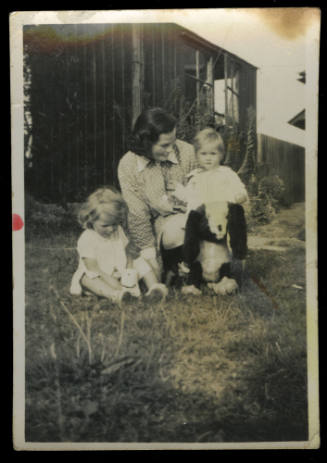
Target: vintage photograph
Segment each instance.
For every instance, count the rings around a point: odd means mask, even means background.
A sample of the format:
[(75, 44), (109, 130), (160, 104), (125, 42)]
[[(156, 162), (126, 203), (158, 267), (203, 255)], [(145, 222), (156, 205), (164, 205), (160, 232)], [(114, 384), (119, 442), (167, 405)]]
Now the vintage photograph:
[(313, 8), (216, 9), (37, 12), (15, 12), (10, 17), (13, 219), (14, 346), (14, 447), (18, 450), (138, 449), (319, 448), (317, 285), (317, 155), (320, 10)]

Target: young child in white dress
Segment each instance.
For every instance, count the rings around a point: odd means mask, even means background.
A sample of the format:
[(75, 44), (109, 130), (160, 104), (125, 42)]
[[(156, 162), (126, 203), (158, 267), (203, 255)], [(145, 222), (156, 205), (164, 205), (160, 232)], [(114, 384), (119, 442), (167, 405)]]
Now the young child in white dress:
[(148, 290), (145, 296), (151, 301), (163, 300), (167, 294), (167, 289), (164, 284), (159, 283), (153, 271), (147, 262), (141, 257), (134, 258), (127, 252), (129, 241), (124, 232), (122, 225), (125, 221), (127, 206), (120, 193), (110, 188), (101, 188), (91, 194), (80, 210), (78, 219), (84, 230), (77, 243), (77, 249), (79, 256), (79, 265), (72, 279), (70, 291), (74, 295), (80, 295), (85, 291), (107, 298), (114, 302), (121, 303), (133, 300), (141, 295), (138, 281), (142, 278)]

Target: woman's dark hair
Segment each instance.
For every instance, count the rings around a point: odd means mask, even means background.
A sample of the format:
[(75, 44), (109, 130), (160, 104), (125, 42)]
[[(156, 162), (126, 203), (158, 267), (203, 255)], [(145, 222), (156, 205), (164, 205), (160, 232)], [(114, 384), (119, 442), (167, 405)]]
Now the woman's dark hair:
[(152, 159), (152, 147), (158, 140), (161, 134), (164, 134), (172, 132), (176, 126), (177, 122), (175, 118), (163, 109), (158, 107), (149, 109), (142, 112), (137, 119), (134, 125), (132, 135), (129, 141), (129, 150), (139, 155), (145, 156)]

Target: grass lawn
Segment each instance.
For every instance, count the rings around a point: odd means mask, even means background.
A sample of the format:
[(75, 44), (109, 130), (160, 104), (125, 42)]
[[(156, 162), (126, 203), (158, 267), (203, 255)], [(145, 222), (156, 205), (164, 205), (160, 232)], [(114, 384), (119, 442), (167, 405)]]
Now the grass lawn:
[(77, 264), (76, 235), (68, 232), (46, 237), (32, 237), (26, 244), (26, 440), (44, 442), (243, 442), (307, 440), (305, 261), (305, 249), (290, 246), (283, 251), (256, 249), (249, 252), (242, 290), (234, 296), (216, 296), (208, 290), (202, 297), (184, 296), (173, 290), (166, 302), (153, 306), (142, 303), (120, 309), (106, 300), (93, 297), (71, 297), (68, 292), (71, 278)]

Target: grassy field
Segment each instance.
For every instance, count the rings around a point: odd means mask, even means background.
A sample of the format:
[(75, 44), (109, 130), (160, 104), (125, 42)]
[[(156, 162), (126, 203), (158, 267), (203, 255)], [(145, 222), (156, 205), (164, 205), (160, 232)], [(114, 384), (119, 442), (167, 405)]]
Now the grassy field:
[(70, 280), (77, 263), (75, 247), (77, 234), (65, 232), (46, 237), (40, 234), (26, 243), (26, 440), (44, 442), (246, 442), (307, 440), (306, 362), (305, 249), (289, 246), (282, 251), (255, 249), (250, 251), (241, 291), (233, 296), (216, 296), (208, 290), (199, 298), (172, 291), (166, 302), (153, 306), (141, 303), (121, 309), (105, 300), (92, 297), (73, 297), (68, 294)]

